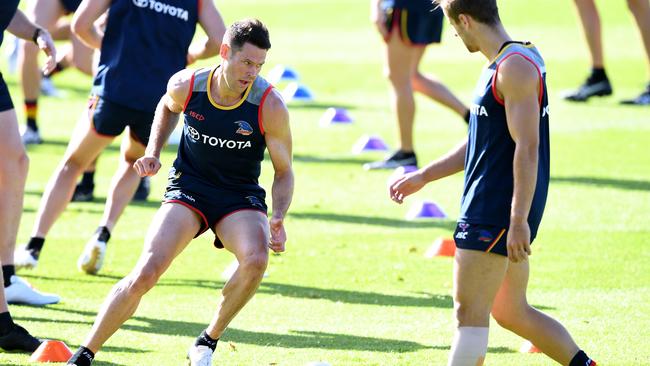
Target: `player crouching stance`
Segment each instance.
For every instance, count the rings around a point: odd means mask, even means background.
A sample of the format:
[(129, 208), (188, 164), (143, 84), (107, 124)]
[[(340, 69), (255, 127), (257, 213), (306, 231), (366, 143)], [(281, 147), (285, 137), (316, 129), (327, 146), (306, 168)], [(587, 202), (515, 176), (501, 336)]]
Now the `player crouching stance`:
[[(90, 365), (97, 351), (135, 311), (142, 296), (153, 287), (178, 254), (197, 236), (210, 229), (216, 234), (215, 246), (224, 247), (235, 255), (239, 263), (238, 269), (222, 289), (221, 301), (211, 322), (189, 351), (190, 366), (209, 366), (218, 340), (230, 322), (254, 294), (262, 278), (268, 262), (268, 249), (278, 252), (284, 251), (286, 237), (283, 222), (293, 194), (292, 145), (288, 111), (280, 96), (259, 74), (271, 45), (266, 27), (259, 20), (244, 20), (235, 23), (227, 30), (220, 51), (222, 64), (211, 69), (185, 70), (179, 72), (169, 80), (167, 93), (158, 105), (146, 154), (133, 165), (141, 177), (155, 175), (161, 167), (159, 159), (161, 149), (177, 123), (180, 113), (184, 114), (185, 125), (177, 157), (171, 170), (163, 204), (155, 216), (146, 236), (143, 252), (134, 269), (112, 289), (101, 309), (90, 333), (68, 365)], [(264, 189), (257, 184), (265, 148), (269, 151), (275, 173), (272, 188), (272, 217), (267, 220)]]

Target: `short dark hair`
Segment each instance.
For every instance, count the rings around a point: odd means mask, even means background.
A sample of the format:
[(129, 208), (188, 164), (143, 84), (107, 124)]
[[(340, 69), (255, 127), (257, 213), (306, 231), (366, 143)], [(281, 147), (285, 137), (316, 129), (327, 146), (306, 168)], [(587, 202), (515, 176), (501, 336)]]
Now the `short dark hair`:
[(224, 43), (228, 43), (233, 51), (238, 52), (247, 42), (257, 47), (266, 50), (271, 48), (269, 33), (265, 25), (259, 19), (245, 19), (233, 23), (226, 32)]
[(460, 14), (464, 14), (470, 16), (477, 21), (489, 25), (495, 25), (500, 23), (500, 19), (497, 4), (497, 0), (434, 0), (435, 3), (444, 8), (448, 16), (456, 22), (458, 22), (458, 18)]

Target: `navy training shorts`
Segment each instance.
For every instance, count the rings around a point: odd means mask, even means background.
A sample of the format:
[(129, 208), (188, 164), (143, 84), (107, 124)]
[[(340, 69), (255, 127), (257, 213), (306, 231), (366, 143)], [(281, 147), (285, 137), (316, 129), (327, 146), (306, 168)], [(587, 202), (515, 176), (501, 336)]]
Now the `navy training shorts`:
[(13, 109), (14, 108), (8, 88), (2, 76), (2, 73), (0, 73), (0, 112), (2, 112)]
[(77, 9), (79, 6), (81, 2), (81, 0), (60, 0), (62, 5), (67, 13), (74, 13)]
[(442, 35), (444, 16), (442, 9), (434, 5), (431, 0), (383, 0), (382, 7), (386, 17), (387, 28), (391, 34), (396, 28), (403, 42), (407, 44), (423, 46), (434, 43), (440, 43)]
[[(178, 203), (187, 207), (198, 214), (202, 220), (201, 228), (195, 237), (199, 236), (209, 229), (214, 232), (217, 224), (226, 217), (241, 210), (255, 210), (267, 215), (267, 206), (265, 202), (265, 197), (258, 192), (243, 192), (222, 188), (208, 182), (203, 179), (177, 171), (173, 168), (169, 171), (168, 183), (162, 203)], [(215, 233), (214, 245), (218, 248), (223, 248), (223, 244)]]
[(89, 100), (89, 117), (92, 127), (98, 134), (110, 137), (114, 137), (120, 135), (128, 125), (131, 137), (135, 140), (146, 146), (148, 142), (154, 116), (154, 112), (147, 112), (133, 109), (107, 100), (98, 96), (91, 96)]
[[(457, 248), (471, 250), (475, 250), (507, 256), (507, 238), (508, 228), (505, 228), (491, 225), (477, 224), (472, 224), (464, 222), (459, 222), (454, 233), (454, 238)], [(531, 245), (536, 235), (536, 230), (531, 229)]]

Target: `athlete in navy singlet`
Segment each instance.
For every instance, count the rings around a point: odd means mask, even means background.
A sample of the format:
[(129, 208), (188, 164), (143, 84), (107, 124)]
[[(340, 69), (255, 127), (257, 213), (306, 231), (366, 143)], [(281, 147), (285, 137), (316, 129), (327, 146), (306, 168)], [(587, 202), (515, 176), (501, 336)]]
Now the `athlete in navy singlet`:
[(439, 4), (456, 32), (470, 52), (480, 52), (490, 61), (478, 81), (471, 110), (469, 136), (450, 152), (426, 167), (398, 178), (391, 184), (389, 194), (398, 204), (429, 182), (465, 170), (465, 182), (458, 225), (454, 235), (456, 243), (454, 278), (454, 305), (457, 327), (448, 359), (448, 366), (482, 365), (487, 352), (490, 314), (501, 325), (531, 342), (560, 364), (572, 366), (596, 365), (575, 343), (568, 332), (560, 323), (529, 305), (526, 296), (529, 267), (530, 244), (535, 237), (543, 214), (549, 183), (549, 115), (545, 65), (540, 53), (529, 43), (513, 42), (502, 25), (495, 0), (439, 0)]
[[(41, 293), (33, 288), (23, 279), (15, 275), (15, 267), (12, 259), (19, 222), (22, 213), (24, 189), (28, 171), (28, 159), (20, 138), (16, 113), (7, 86), (0, 72), (0, 127), (2, 131), (0, 135), (0, 188), (0, 218), (0, 259), (1, 263), (0, 278), (3, 284), (0, 294), (0, 349), (5, 351), (34, 352), (42, 342), (33, 336), (24, 328), (14, 323), (8, 308), (8, 303), (20, 303), (32, 305), (44, 305), (59, 302), (59, 296)], [(54, 68), (56, 53), (53, 42), (48, 32), (33, 24), (18, 8), (19, 0), (2, 0), (0, 4), (0, 44), (2, 44), (5, 30), (26, 41), (33, 42), (48, 55), (45, 70), (49, 72)], [(9, 356), (3, 355), (3, 361)]]
[[(16, 254), (16, 263), (24, 267), (34, 267), (43, 248), (45, 237), (70, 200), (77, 179), (106, 146), (128, 127), (129, 133), (123, 139), (120, 164), (113, 178), (100, 225), (87, 243), (77, 263), (78, 269), (94, 275), (101, 268), (110, 234), (124, 209), (133, 196), (140, 179), (131, 165), (143, 155), (149, 136), (157, 102), (165, 92), (167, 80), (176, 72), (184, 68), (188, 61), (216, 55), (226, 27), (212, 1), (188, 0), (83, 0), (73, 19), (73, 29), (88, 46), (101, 50), (101, 56), (87, 113), (81, 119), (64, 158), (55, 172), (44, 193), (29, 243)], [(207, 42), (190, 45), (198, 22), (208, 35)], [(102, 33), (96, 28), (95, 20), (107, 11), (108, 15), (106, 30)]]
[[(93, 355), (101, 346), (133, 313), (143, 295), (154, 286), (173, 260), (194, 238), (209, 229), (215, 233), (215, 244), (233, 253), (239, 262), (238, 268), (222, 290), (221, 302), (212, 321), (189, 349), (188, 356), (192, 366), (209, 365), (218, 340), (230, 322), (254, 294), (267, 266), (269, 248), (276, 252), (284, 251), (286, 236), (283, 222), (293, 196), (292, 146), (288, 111), (280, 95), (259, 74), (271, 45), (267, 29), (260, 21), (248, 19), (234, 23), (227, 31), (220, 49), (222, 64), (213, 68), (180, 71), (169, 80), (167, 92), (158, 105), (151, 136), (145, 156), (137, 160), (134, 167), (141, 176), (155, 175), (161, 167), (159, 156), (165, 142), (183, 113), (184, 129), (177, 159), (169, 174), (169, 182), (163, 203), (153, 220), (146, 238), (142, 258), (128, 276), (118, 283), (107, 299), (87, 340), (71, 360), (71, 365), (87, 366), (83, 355)], [(273, 204), (271, 217), (267, 218), (264, 190), (257, 184), (265, 148), (269, 153), (274, 171), (272, 191)], [(196, 268), (203, 273), (208, 269)]]

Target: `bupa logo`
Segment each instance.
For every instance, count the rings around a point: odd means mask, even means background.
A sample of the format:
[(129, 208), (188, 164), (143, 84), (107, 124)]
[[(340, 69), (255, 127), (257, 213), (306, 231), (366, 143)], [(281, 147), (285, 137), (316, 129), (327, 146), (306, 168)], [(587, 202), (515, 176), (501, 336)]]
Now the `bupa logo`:
[(189, 15), (188, 10), (178, 7), (154, 0), (133, 0), (133, 4), (137, 7), (145, 9), (149, 9), (153, 11), (181, 19), (188, 22)]
[(196, 119), (196, 120), (201, 121), (205, 120), (205, 117), (201, 114), (193, 111), (189, 111), (189, 116)]
[(237, 121), (234, 123), (238, 125), (238, 129), (236, 131), (237, 134), (240, 134), (244, 136), (248, 136), (252, 134), (253, 134), (254, 130), (253, 129), (249, 123), (245, 121)]

